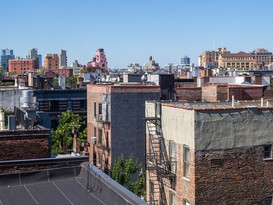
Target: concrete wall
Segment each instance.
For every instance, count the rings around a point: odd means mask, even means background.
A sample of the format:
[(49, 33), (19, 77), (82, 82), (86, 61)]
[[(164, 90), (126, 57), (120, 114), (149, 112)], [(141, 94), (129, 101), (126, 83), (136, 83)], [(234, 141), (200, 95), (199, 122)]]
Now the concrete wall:
[(265, 108), (246, 108), (248, 109), (220, 110), (208, 110), (200, 111), (202, 110), (195, 111), (195, 120), (194, 124), (195, 130), (195, 149), (198, 150), (229, 149), (239, 147), (254, 146), (266, 144), (272, 144), (273, 140), (272, 136), (273, 130), (273, 110)]
[[(175, 155), (177, 163), (176, 180), (176, 185), (174, 190), (165, 185), (165, 190), (168, 197), (170, 191), (175, 194), (176, 204), (183, 204), (183, 199), (187, 199), (191, 204), (195, 204), (195, 179), (194, 181), (195, 174), (195, 170), (194, 163), (195, 159), (194, 130), (194, 112), (191, 110), (182, 109), (180, 108), (170, 107), (166, 105), (162, 105), (162, 126), (163, 136), (166, 143), (166, 147), (169, 153), (169, 147), (170, 141), (175, 141)], [(184, 178), (184, 155), (183, 150), (185, 145), (189, 147), (190, 151), (190, 174), (189, 178)]]
[(22, 90), (24, 89), (11, 88), (7, 88), (9, 89), (0, 89), (0, 108), (4, 108), (3, 109), (8, 112), (13, 112), (14, 110), (14, 106), (20, 107), (20, 98), (22, 94)]

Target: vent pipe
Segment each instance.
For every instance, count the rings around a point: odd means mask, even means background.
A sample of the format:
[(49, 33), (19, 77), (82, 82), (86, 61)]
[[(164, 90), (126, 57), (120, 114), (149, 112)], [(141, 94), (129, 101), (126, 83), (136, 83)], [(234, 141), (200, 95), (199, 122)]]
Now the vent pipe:
[(261, 99), (261, 107), (265, 106), (264, 105), (264, 101), (262, 97)]
[(234, 95), (232, 95), (232, 107), (234, 107)]

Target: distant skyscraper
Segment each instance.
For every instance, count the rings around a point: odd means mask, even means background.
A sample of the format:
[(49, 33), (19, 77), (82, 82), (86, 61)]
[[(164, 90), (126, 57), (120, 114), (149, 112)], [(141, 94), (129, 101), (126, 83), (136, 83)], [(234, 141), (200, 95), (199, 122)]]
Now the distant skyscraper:
[(37, 59), (38, 57), (38, 49), (36, 48), (32, 48), (34, 49), (30, 49), (28, 52), (27, 59)]
[(42, 67), (43, 66), (42, 61), (42, 54), (39, 54), (37, 55), (39, 63), (39, 67)]
[(185, 56), (181, 58), (181, 64), (184, 65), (190, 65), (190, 58), (187, 56)]
[(12, 59), (16, 58), (15, 57), (13, 51), (13, 49), (2, 49), (1, 51), (0, 66), (7, 71), (8, 71), (9, 64), (9, 60)]
[(65, 67), (67, 67), (67, 59), (66, 50), (61, 49), (60, 58), (60, 68)]

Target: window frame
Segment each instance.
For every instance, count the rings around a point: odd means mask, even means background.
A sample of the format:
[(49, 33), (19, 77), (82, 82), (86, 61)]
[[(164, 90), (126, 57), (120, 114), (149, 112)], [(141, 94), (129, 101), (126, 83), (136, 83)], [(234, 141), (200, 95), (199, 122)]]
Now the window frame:
[[(183, 177), (189, 179), (190, 175), (190, 158), (191, 160), (190, 154), (190, 150), (189, 146), (185, 145), (183, 147)], [(186, 155), (188, 154), (188, 159), (186, 159)]]

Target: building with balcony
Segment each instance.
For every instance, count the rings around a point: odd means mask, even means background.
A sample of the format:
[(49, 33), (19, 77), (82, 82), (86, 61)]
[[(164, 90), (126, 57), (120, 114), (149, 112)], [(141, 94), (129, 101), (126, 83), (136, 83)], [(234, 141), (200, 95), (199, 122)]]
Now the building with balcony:
[(90, 160), (107, 173), (116, 159), (122, 154), (126, 157), (132, 156), (140, 162), (142, 163), (142, 167), (145, 168), (145, 100), (159, 100), (160, 96), (160, 90), (159, 86), (136, 84), (87, 84), (87, 124), (88, 136), (87, 140), (90, 145), (89, 150)]
[(12, 73), (19, 74), (29, 73), (33, 72), (37, 72), (39, 68), (39, 62), (37, 58), (35, 59), (15, 59), (9, 60), (9, 69), (8, 71)]
[(219, 65), (218, 60), (219, 62), (219, 55), (224, 53), (228, 53), (230, 52), (226, 49), (228, 48), (222, 47), (224, 48), (218, 48), (218, 50), (216, 51), (206, 51), (201, 54), (198, 59), (199, 63), (198, 62), (199, 66), (207, 68), (217, 68)]
[(105, 54), (104, 49), (100, 48), (101, 49), (97, 49), (96, 54), (96, 55), (92, 60), (92, 61), (88, 63), (87, 67), (95, 68), (99, 68), (105, 71), (109, 70), (108, 69), (108, 64), (107, 59)]
[(45, 56), (44, 63), (44, 67), (46, 70), (55, 69), (59, 69), (59, 58), (58, 54), (48, 54)]
[(272, 101), (246, 102), (201, 103), (169, 102), (146, 102), (146, 125), (147, 129), (146, 148), (146, 185), (147, 201), (151, 204), (180, 204), (195, 205), (200, 204), (204, 205), (215, 204), (272, 204), (273, 188), (272, 178), (273, 172), (272, 143), (273, 106)]

